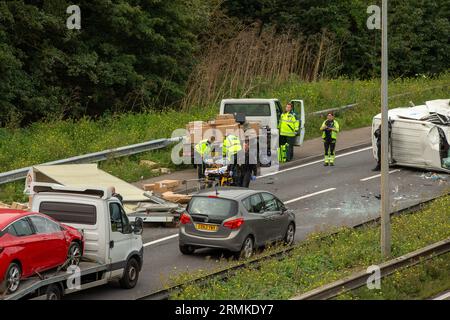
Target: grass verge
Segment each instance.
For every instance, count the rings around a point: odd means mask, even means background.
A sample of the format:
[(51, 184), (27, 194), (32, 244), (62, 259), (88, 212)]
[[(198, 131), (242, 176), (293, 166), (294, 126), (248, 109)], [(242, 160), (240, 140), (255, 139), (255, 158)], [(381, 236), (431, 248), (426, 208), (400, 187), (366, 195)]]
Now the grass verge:
[(419, 299), (421, 300), (430, 298), (440, 293), (450, 289), (450, 253), (436, 257), (430, 260), (424, 261), (419, 264), (409, 268), (401, 269), (389, 276), (381, 280), (381, 286), (380, 290), (370, 290), (366, 287), (362, 287), (350, 292), (337, 296), (336, 300), (414, 300)]
[[(369, 266), (383, 262), (380, 253), (380, 228), (376, 226), (366, 226), (359, 229), (344, 228), (337, 234), (324, 238), (319, 234), (313, 235), (306, 241), (298, 245), (289, 256), (282, 260), (271, 259), (265, 262), (259, 269), (251, 268), (245, 268), (230, 276), (227, 281), (212, 279), (202, 286), (194, 284), (185, 286), (182, 290), (172, 295), (172, 299), (287, 299), (347, 276), (357, 271), (365, 270)], [(392, 256), (397, 257), (434, 243), (450, 236), (450, 196), (445, 196), (432, 202), (416, 213), (397, 216), (392, 219)], [(181, 283), (189, 279), (190, 275), (182, 274), (176, 277)]]
[[(83, 118), (77, 121), (51, 119), (33, 124), (25, 128), (15, 128), (13, 124), (5, 128), (0, 128), (0, 172), (2, 172), (69, 157), (160, 138), (169, 138), (174, 130), (185, 127), (186, 122), (197, 120), (209, 120), (218, 112), (218, 104), (203, 108), (193, 107), (186, 111), (167, 110), (159, 113), (153, 112), (134, 114), (106, 115), (97, 119)], [(374, 115), (379, 112), (379, 79), (365, 81), (342, 79), (321, 81), (308, 83), (293, 79), (280, 86), (253, 95), (254, 97), (271, 98), (279, 98), (285, 103), (294, 98), (304, 98), (307, 113), (354, 103), (358, 103), (358, 107), (337, 115), (342, 130), (346, 130), (370, 125)], [(441, 87), (450, 84), (450, 72), (435, 79), (420, 78), (395, 80), (390, 82), (390, 96), (406, 93), (410, 93), (390, 99), (391, 107), (407, 106), (409, 101), (419, 104), (427, 100), (448, 97), (448, 87)], [(139, 160), (146, 159), (159, 162), (163, 166), (175, 169), (183, 168), (172, 165), (170, 158), (170, 148), (103, 162), (100, 166), (108, 172), (130, 182), (152, 177), (151, 171), (139, 165)], [(0, 186), (0, 201), (9, 202), (22, 199), (23, 182)], [(306, 140), (320, 135), (319, 128), (323, 120), (319, 117), (308, 116), (306, 124)]]

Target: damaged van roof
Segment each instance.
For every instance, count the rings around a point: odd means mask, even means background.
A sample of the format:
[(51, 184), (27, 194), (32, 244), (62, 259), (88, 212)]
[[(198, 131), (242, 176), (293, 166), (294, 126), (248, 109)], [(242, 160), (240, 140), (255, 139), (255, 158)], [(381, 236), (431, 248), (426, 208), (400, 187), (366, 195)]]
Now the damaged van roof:
[[(420, 121), (425, 121), (443, 125), (450, 125), (450, 99), (441, 99), (437, 100), (427, 101), (425, 105), (421, 105), (412, 107), (397, 108), (389, 110), (389, 117), (394, 120), (398, 118), (408, 119)], [(376, 118), (381, 118), (381, 114), (377, 114)]]

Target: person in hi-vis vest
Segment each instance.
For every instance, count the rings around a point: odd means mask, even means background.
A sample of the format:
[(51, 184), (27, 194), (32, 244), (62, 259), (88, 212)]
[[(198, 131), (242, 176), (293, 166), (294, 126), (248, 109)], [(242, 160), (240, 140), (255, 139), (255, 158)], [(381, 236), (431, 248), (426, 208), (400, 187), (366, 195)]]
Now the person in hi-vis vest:
[(339, 123), (334, 119), (334, 114), (330, 112), (327, 116), (327, 120), (324, 121), (320, 129), (322, 132), (322, 136), (324, 144), (325, 153), (324, 160), (324, 165), (327, 166), (329, 165), (334, 166), (335, 160), (335, 151), (337, 135), (340, 129)]
[(215, 137), (212, 135), (209, 139), (205, 139), (200, 141), (195, 147), (195, 157), (201, 159), (201, 164), (197, 164), (198, 179), (200, 179), (204, 178), (204, 174), (206, 166), (205, 161), (207, 159), (212, 156), (211, 155), (212, 149), (212, 145), (215, 141)]
[[(279, 131), (280, 137), (279, 141), (281, 146), (287, 145), (286, 156), (286, 161), (291, 161), (293, 157), (295, 140), (300, 128), (300, 123), (293, 111), (292, 104), (286, 104), (286, 111), (280, 116), (279, 127)], [(281, 151), (284, 148), (280, 148)]]

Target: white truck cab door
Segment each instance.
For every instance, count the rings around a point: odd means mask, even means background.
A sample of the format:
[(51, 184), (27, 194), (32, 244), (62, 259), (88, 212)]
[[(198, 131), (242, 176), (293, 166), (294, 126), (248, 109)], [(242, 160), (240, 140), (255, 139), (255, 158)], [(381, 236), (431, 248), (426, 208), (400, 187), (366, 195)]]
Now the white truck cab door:
[(112, 266), (111, 277), (121, 276), (123, 273), (128, 255), (133, 251), (133, 240), (135, 236), (132, 231), (132, 227), (124, 210), (120, 203), (112, 201), (108, 203), (108, 207), (110, 220), (110, 231), (109, 254), (110, 262)]
[(291, 104), (293, 105), (294, 111), (297, 115), (299, 119), (300, 123), (300, 129), (298, 135), (296, 136), (295, 145), (300, 147), (303, 143), (305, 134), (305, 114), (304, 101), (302, 100), (291, 100)]

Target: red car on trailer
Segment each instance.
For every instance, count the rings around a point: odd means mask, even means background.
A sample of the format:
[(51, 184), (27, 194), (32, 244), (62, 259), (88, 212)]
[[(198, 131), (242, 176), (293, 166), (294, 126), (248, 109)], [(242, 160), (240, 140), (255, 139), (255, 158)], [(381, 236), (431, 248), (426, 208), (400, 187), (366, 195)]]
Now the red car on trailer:
[(20, 280), (34, 275), (37, 273), (52, 269), (61, 266), (67, 266), (79, 263), (81, 258), (84, 246), (83, 234), (76, 229), (60, 223), (48, 216), (39, 213), (10, 209), (0, 209), (0, 292), (14, 293), (19, 288)]

